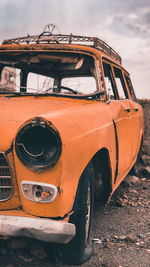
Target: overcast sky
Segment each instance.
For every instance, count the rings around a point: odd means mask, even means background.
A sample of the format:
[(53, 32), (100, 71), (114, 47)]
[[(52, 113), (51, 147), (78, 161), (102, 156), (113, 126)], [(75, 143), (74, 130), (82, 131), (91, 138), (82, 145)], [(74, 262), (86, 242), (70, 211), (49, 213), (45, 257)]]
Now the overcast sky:
[(0, 43), (4, 39), (15, 37), (23, 36), (27, 34), (38, 34), (42, 32), (46, 24), (53, 23), (59, 27), (61, 33), (69, 34), (69, 33), (95, 36), (101, 38), (114, 48), (121, 56), (123, 61), (123, 66), (130, 72), (136, 94), (139, 98), (150, 98), (150, 0), (0, 0)]

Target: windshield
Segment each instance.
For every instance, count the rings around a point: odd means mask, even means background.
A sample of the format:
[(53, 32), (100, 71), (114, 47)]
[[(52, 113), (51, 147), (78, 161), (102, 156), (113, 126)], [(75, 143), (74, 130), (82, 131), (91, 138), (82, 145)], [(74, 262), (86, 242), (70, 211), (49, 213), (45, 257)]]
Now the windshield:
[(0, 57), (0, 70), (1, 74), (0, 87), (0, 93), (10, 92), (15, 93), (15, 92), (34, 93), (38, 94), (45, 93), (51, 93), (77, 95), (92, 94), (98, 90), (97, 84), (97, 80), (95, 66), (95, 61), (93, 57), (88, 55), (79, 53), (61, 52), (26, 52), (24, 51), (18, 52), (13, 51), (8, 53), (3, 53)]

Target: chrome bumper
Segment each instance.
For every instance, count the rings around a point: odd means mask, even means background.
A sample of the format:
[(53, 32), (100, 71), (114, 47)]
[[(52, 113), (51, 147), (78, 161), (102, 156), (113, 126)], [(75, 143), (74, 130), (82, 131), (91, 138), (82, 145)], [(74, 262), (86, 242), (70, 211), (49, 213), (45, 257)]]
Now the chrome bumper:
[(0, 235), (11, 236), (24, 236), (37, 239), (48, 242), (57, 243), (67, 243), (74, 237), (76, 232), (75, 225), (65, 222), (48, 219), (35, 218), (27, 217), (14, 216), (0, 215)]

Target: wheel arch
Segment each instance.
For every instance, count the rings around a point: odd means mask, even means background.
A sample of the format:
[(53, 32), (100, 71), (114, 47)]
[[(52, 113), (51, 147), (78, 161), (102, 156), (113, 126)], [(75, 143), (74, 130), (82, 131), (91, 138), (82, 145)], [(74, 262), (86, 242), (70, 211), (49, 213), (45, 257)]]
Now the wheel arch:
[[(72, 211), (73, 210), (74, 212), (77, 208), (77, 202), (79, 191), (80, 184), (82, 177), (83, 174), (87, 168), (93, 168), (94, 187), (94, 191), (96, 191), (97, 183), (102, 177), (102, 181), (104, 185), (103, 198), (104, 202), (107, 202), (112, 191), (112, 176), (110, 160), (109, 152), (107, 148), (101, 148), (100, 150), (95, 153), (95, 154), (88, 163), (82, 173), (79, 180), (78, 184), (75, 198)], [(100, 174), (102, 173), (102, 175), (100, 178)]]
[(108, 199), (112, 191), (112, 175), (110, 159), (109, 152), (107, 148), (102, 148), (93, 156), (92, 161), (91, 159), (93, 165), (94, 171), (94, 176), (95, 192), (97, 189), (96, 187), (98, 186), (100, 179), (102, 180), (103, 184), (103, 192), (100, 192), (104, 195), (98, 197), (103, 197), (103, 201), (106, 202)]

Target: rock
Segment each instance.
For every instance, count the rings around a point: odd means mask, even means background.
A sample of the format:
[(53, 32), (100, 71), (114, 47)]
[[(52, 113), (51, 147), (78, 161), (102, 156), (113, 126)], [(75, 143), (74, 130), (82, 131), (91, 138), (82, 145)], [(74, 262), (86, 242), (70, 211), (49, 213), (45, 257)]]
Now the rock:
[(136, 242), (135, 245), (140, 246), (142, 244), (140, 242)]
[(110, 241), (110, 240), (106, 238), (106, 239), (103, 240), (104, 247), (106, 248), (110, 248), (110, 249), (114, 248), (114, 243)]
[(148, 173), (150, 174), (150, 166), (149, 166), (145, 168)]
[(148, 248), (148, 245), (146, 243), (142, 242), (141, 243), (141, 248)]
[(146, 248), (149, 249), (150, 247), (150, 238), (147, 239), (146, 237), (142, 243), (141, 241), (141, 246), (142, 248)]
[(148, 235), (144, 240), (144, 242), (146, 242), (150, 249), (150, 233), (149, 231)]
[(119, 236), (118, 239), (122, 241), (122, 240), (126, 240), (127, 238), (127, 236), (121, 235), (123, 236)]
[(124, 199), (120, 197), (116, 197), (114, 200), (115, 204), (120, 207), (124, 207), (127, 206), (128, 202), (128, 200), (126, 199)]
[(150, 188), (147, 186), (143, 186), (143, 190), (148, 190)]
[(135, 176), (129, 175), (125, 178), (125, 182), (130, 185), (139, 184), (141, 184), (141, 182), (140, 178), (139, 178)]
[(13, 264), (9, 264), (5, 267), (14, 267), (14, 265)]
[(149, 156), (145, 154), (143, 154), (142, 157), (143, 160), (150, 160), (150, 156)]
[(28, 243), (29, 245), (30, 239), (25, 238), (21, 237), (18, 238), (13, 238), (10, 240), (9, 247), (12, 249), (19, 249), (27, 247)]
[(143, 175), (147, 178), (150, 178), (150, 166), (143, 168), (141, 171)]
[(108, 241), (105, 246), (106, 247), (110, 249), (113, 249), (114, 248), (114, 244), (112, 242)]
[(33, 244), (30, 251), (32, 255), (38, 258), (39, 259), (44, 259), (48, 256), (47, 255), (45, 251), (42, 247), (43, 246), (41, 246), (37, 244), (38, 245), (34, 244)]
[(122, 197), (123, 199), (127, 199), (128, 201), (128, 197), (126, 193), (122, 193)]
[(146, 206), (140, 202), (137, 203), (142, 207)]
[(137, 202), (136, 202), (131, 201), (130, 205), (134, 207), (136, 207), (140, 204)]
[(133, 233), (129, 234), (127, 236), (127, 241), (132, 243), (136, 243), (137, 241), (137, 236)]
[(150, 157), (147, 155), (143, 154), (142, 156), (142, 160), (144, 164), (145, 165), (150, 164)]
[(119, 247), (125, 247), (126, 245), (126, 243), (121, 243), (123, 242), (119, 243)]
[(113, 237), (119, 241), (123, 241), (127, 239), (127, 236), (123, 235), (119, 236), (114, 235), (116, 236)]
[(138, 194), (138, 192), (134, 189), (129, 189), (130, 194), (131, 193)]
[(102, 244), (102, 241), (98, 238), (93, 238), (92, 241), (93, 244)]
[(146, 236), (142, 234), (138, 234), (138, 237), (144, 239), (145, 237)]
[(150, 254), (150, 249), (146, 249), (145, 251), (149, 254)]

